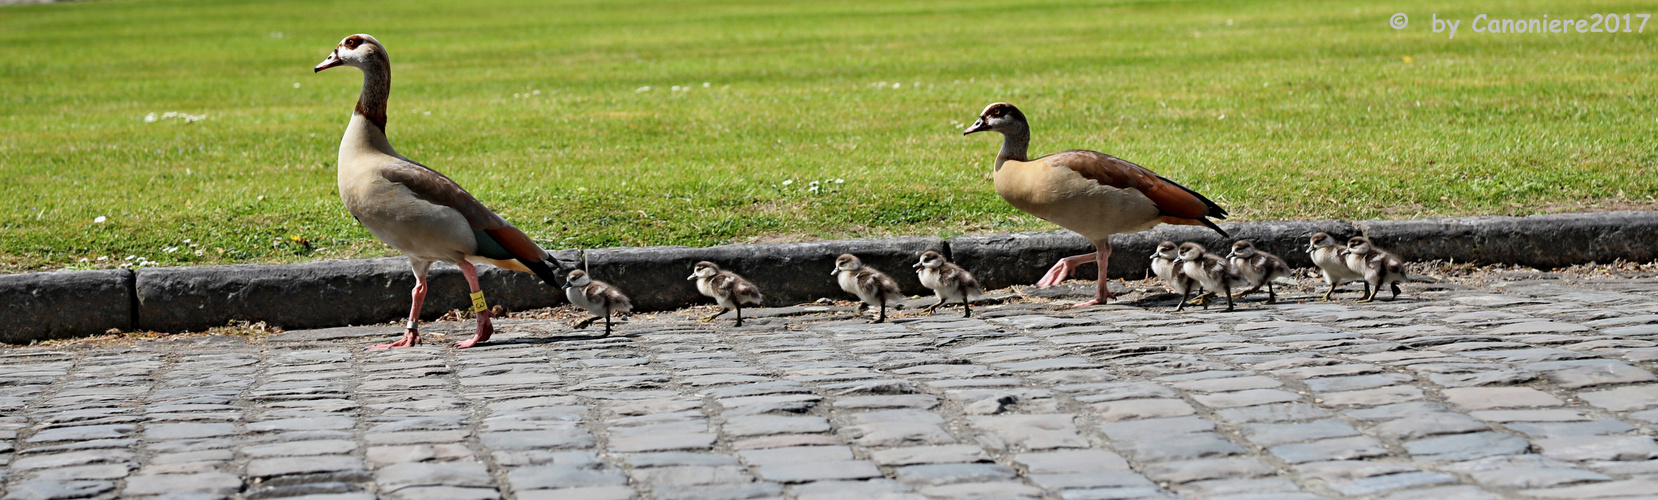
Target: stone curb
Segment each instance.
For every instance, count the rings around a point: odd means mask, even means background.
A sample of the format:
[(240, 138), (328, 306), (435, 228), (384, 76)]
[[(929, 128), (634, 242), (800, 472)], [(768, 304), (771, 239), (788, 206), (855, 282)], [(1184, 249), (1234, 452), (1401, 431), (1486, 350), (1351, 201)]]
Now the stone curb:
[[(235, 320), (261, 321), (292, 330), (390, 321), (406, 316), (413, 279), (402, 257), (287, 265), (244, 265), (57, 272), (0, 275), (0, 343), (23, 344), (39, 340), (99, 334), (111, 330), (199, 331)], [(953, 238), (907, 237), (773, 244), (726, 245), (702, 248), (680, 247), (611, 248), (588, 251), (586, 265), (597, 278), (615, 284), (629, 294), (639, 311), (667, 310), (707, 302), (686, 279), (694, 262), (708, 260), (746, 276), (763, 290), (768, 305), (791, 304), (844, 295), (829, 276), (835, 256), (849, 252), (897, 279), (907, 294), (927, 294), (909, 267), (926, 250), (940, 251), (971, 271), (990, 289), (1035, 282), (1057, 258), (1093, 251), (1089, 243), (1074, 232), (1054, 231), (967, 236)], [(1658, 259), (1658, 210), (1598, 213), (1363, 221), (1273, 221), (1222, 224), (1237, 239), (1247, 239), (1298, 267), (1312, 266), (1304, 251), (1308, 234), (1323, 231), (1342, 239), (1362, 234), (1409, 260), (1445, 259), (1478, 264), (1508, 263), (1543, 268), (1619, 260), (1643, 262)], [(1224, 252), (1230, 243), (1206, 228), (1162, 225), (1152, 231), (1114, 236), (1110, 276), (1138, 279), (1148, 274), (1149, 255), (1161, 240), (1199, 242), (1214, 252)], [(486, 267), (481, 277), (491, 302), (515, 310), (554, 306), (564, 302), (563, 294), (529, 275)], [(423, 317), (432, 318), (466, 305), (466, 287), (457, 268), (440, 264), (431, 269), (432, 283)], [(568, 250), (555, 253), (559, 260), (574, 263), (578, 254)], [(1094, 266), (1084, 266), (1077, 278), (1094, 279)]]

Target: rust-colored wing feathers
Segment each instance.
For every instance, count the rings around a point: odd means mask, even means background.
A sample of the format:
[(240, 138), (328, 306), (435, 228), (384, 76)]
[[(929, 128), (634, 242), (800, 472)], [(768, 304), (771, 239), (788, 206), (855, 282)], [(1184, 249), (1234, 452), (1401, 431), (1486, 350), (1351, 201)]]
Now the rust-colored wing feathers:
[(1228, 214), (1225, 210), (1201, 194), (1163, 177), (1139, 165), (1110, 155), (1088, 150), (1067, 150), (1036, 159), (1052, 165), (1067, 167), (1086, 178), (1104, 185), (1120, 189), (1134, 188), (1151, 200), (1163, 215), (1162, 220), (1168, 223), (1207, 226), (1226, 236), (1209, 218), (1225, 219)]

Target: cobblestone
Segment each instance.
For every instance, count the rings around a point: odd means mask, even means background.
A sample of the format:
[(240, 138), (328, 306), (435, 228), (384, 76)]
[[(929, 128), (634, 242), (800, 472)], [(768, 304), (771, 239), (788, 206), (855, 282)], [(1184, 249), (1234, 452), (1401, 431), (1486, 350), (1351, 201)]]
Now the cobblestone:
[[(1649, 495), (1658, 488), (1658, 376), (1658, 282), (1530, 277), (1495, 287), (1412, 286), (1398, 302), (1313, 302), (1323, 289), (1283, 290), (1276, 306), (1245, 298), (1236, 312), (1170, 312), (1165, 297), (1084, 309), (1029, 303), (975, 306), (976, 317), (895, 315), (893, 323), (875, 325), (826, 314), (759, 318), (741, 330), (693, 321), (688, 313), (637, 314), (606, 338), (544, 320), (502, 320), (494, 343), (461, 352), (434, 344), (389, 352), (360, 351), (388, 334), (383, 326), (288, 332), (276, 338), (190, 337), (115, 346), (28, 347), (0, 350), (0, 485), (4, 498), (228, 497), (617, 499), (876, 498), (1385, 498), (1389, 499), (1586, 498)], [(436, 323), (427, 331), (465, 335), (468, 323)]]

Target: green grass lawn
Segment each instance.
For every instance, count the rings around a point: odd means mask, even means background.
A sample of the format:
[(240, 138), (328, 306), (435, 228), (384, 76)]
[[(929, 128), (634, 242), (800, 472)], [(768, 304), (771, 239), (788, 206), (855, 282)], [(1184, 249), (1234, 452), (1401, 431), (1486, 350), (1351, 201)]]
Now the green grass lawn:
[[(133, 0), (0, 7), (0, 271), (115, 266), (131, 255), (163, 265), (302, 261), (392, 254), (349, 217), (336, 195), (336, 148), (360, 86), (360, 74), (346, 67), (313, 75), (312, 69), (345, 34), (369, 32), (388, 46), (394, 65), (389, 134), (398, 151), (450, 175), (509, 220), (550, 247), (727, 243), (909, 234), (950, 235), (1052, 228), (1002, 203), (988, 177), (999, 137), (959, 135), (986, 103), (1008, 100), (1025, 110), (1034, 125), (1033, 153), (1087, 147), (1135, 161), (1212, 197), (1241, 220), (1511, 214), (1658, 206), (1658, 21), (1641, 33), (1478, 34), (1468, 26), (1474, 16), (1580, 18), (1595, 13), (1658, 13), (1649, 2), (1339, 2), (1034, 2), (970, 0), (807, 2), (549, 2), (497, 1), (486, 7), (428, 0), (390, 2)], [(1456, 40), (1430, 30), (1430, 15), (1462, 21)], [(1387, 26), (1395, 11), (1411, 16), (1407, 30)]]

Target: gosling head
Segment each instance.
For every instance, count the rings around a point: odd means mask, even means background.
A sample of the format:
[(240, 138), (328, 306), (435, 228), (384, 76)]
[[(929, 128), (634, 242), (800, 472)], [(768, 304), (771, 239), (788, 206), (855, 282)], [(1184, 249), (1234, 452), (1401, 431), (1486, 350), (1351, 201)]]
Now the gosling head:
[(686, 280), (696, 280), (700, 278), (710, 278), (720, 272), (720, 268), (714, 263), (706, 261), (695, 263), (692, 274)]
[(1179, 258), (1183, 261), (1196, 261), (1201, 259), (1206, 253), (1206, 249), (1197, 243), (1192, 243), (1188, 242), (1179, 247)]
[(935, 269), (943, 265), (945, 261), (941, 254), (935, 251), (927, 251), (920, 255), (919, 261), (913, 267), (918, 270), (924, 268)]
[(844, 271), (846, 272), (855, 271), (862, 267), (861, 261), (856, 257), (850, 254), (842, 254), (835, 260), (835, 268), (831, 273), (832, 276)]

